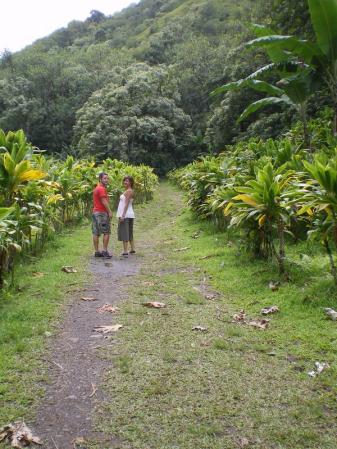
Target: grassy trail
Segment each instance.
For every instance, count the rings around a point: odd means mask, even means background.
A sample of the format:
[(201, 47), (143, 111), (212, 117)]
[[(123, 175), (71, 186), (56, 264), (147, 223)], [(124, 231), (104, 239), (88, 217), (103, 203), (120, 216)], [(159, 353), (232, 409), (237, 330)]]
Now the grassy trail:
[[(96, 413), (98, 429), (118, 436), (124, 443), (120, 448), (145, 449), (235, 449), (239, 448), (280, 449), (331, 449), (337, 447), (336, 424), (336, 324), (325, 319), (322, 309), (303, 300), (303, 279), (282, 286), (274, 293), (267, 285), (276, 273), (267, 263), (253, 263), (237, 250), (225, 234), (213, 231), (209, 225), (195, 222), (184, 208), (181, 193), (163, 183), (153, 204), (138, 212), (137, 238), (142, 260), (141, 274), (130, 280), (129, 299), (122, 303), (118, 319), (125, 327), (118, 337), (118, 345), (113, 354), (105, 353), (115, 367), (106, 378), (106, 402)], [(261, 318), (260, 308), (277, 304), (282, 312), (272, 316), (268, 330), (262, 330), (231, 322), (234, 313), (244, 308), (249, 318)], [(329, 362), (332, 367), (313, 380), (307, 375), (316, 360)], [(141, 305), (146, 301), (158, 301), (166, 303), (165, 309), (149, 309)], [(206, 331), (192, 329), (196, 326), (202, 326)]]
[[(337, 302), (333, 295), (321, 302), (306, 300), (306, 281), (299, 275), (273, 293), (267, 285), (277, 274), (267, 263), (249, 261), (245, 254), (241, 254), (226, 234), (215, 232), (209, 224), (196, 222), (185, 209), (181, 193), (163, 182), (153, 202), (137, 208), (136, 238), (138, 259), (141, 265), (140, 274), (124, 278), (125, 298), (119, 305), (119, 312), (112, 320), (124, 326), (114, 338), (114, 344), (102, 349), (102, 356), (111, 363), (111, 369), (107, 371), (103, 386), (105, 399), (95, 411), (94, 418), (97, 430), (117, 437), (119, 449), (234, 449), (247, 448), (270, 449), (333, 449), (337, 448), (336, 423), (337, 414), (336, 393), (336, 323), (325, 319), (321, 307)], [(87, 280), (87, 258), (91, 251), (89, 225), (65, 237), (38, 262), (23, 269), (19, 291), (1, 305), (0, 425), (18, 418), (28, 419), (44, 396), (40, 381), (46, 378), (48, 367), (44, 363), (43, 352), (46, 342), (57, 329), (57, 319), (65, 309), (65, 291), (82, 286)], [(243, 308), (249, 318), (260, 318), (261, 307), (278, 305), (281, 312), (272, 316), (268, 329), (262, 331), (243, 324), (231, 323), (233, 315)], [(316, 360), (329, 362), (330, 368), (313, 380), (308, 374)], [(70, 276), (60, 272), (61, 265), (73, 265), (80, 268), (80, 272)], [(148, 301), (160, 301), (167, 305), (162, 309), (148, 309), (141, 304)], [(102, 449), (112, 449), (92, 442), (80, 447)], [(33, 277), (32, 272), (44, 272), (44, 277)], [(205, 330), (192, 330), (199, 325)]]

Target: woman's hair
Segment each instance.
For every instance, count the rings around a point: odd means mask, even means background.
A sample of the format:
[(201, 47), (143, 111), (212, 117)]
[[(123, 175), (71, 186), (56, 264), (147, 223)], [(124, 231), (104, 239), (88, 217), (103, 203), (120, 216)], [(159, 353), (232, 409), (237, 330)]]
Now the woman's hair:
[(101, 181), (104, 176), (108, 174), (104, 172), (100, 172), (98, 176), (99, 181)]
[(134, 180), (132, 176), (125, 176), (123, 179), (123, 183), (125, 180), (129, 180), (131, 187), (132, 189), (134, 185)]

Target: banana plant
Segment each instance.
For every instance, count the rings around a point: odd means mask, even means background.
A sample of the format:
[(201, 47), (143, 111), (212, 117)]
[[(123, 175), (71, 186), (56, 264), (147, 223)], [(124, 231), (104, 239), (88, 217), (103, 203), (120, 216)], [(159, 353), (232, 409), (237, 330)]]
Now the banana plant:
[[(308, 131), (307, 108), (307, 101), (318, 86), (314, 69), (309, 65), (302, 62), (298, 62), (294, 58), (290, 59), (288, 54), (281, 48), (275, 45), (273, 46), (266, 46), (267, 53), (272, 62), (254, 72), (245, 78), (237, 81), (228, 83), (214, 90), (210, 95), (215, 95), (230, 91), (236, 91), (245, 88), (251, 88), (257, 91), (268, 94), (269, 96), (253, 102), (242, 112), (238, 119), (239, 122), (244, 120), (253, 113), (267, 106), (274, 106), (285, 105), (296, 110), (297, 113), (303, 125), (303, 137), (305, 146), (310, 149), (310, 136)], [(253, 30), (258, 37), (245, 45), (248, 47), (253, 46), (257, 46), (259, 42), (265, 42), (273, 31), (267, 27), (258, 25), (254, 25)], [(258, 78), (272, 72), (279, 74), (280, 80), (274, 85)]]
[(330, 93), (333, 104), (335, 115), (333, 130), (335, 135), (337, 135), (337, 29), (336, 25), (337, 21), (337, 0), (308, 0), (310, 15), (316, 38), (316, 42), (309, 42), (298, 38), (294, 36), (287, 36), (271, 33), (259, 37), (247, 43), (247, 47), (263, 47), (269, 52), (275, 52), (283, 58), (287, 58), (286, 60), (291, 61), (295, 59), (297, 63), (309, 65), (314, 72), (316, 78), (320, 80), (322, 84), (326, 86)]

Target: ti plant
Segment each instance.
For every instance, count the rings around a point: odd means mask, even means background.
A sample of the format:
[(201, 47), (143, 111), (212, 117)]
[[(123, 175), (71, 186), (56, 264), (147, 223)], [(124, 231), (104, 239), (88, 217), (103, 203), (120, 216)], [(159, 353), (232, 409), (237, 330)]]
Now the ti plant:
[(306, 181), (299, 184), (297, 191), (297, 202), (299, 206), (298, 214), (307, 216), (311, 226), (308, 237), (320, 239), (325, 248), (329, 259), (332, 275), (337, 286), (337, 270), (334, 255), (337, 249), (337, 153), (333, 159), (329, 160), (325, 156), (317, 157), (312, 164), (304, 160), (304, 166), (310, 177)]
[[(280, 274), (285, 274), (285, 231), (289, 221), (290, 210), (285, 200), (287, 189), (292, 179), (293, 172), (285, 172), (283, 167), (277, 170), (275, 170), (270, 162), (261, 169), (257, 171), (256, 179), (247, 181), (244, 186), (234, 188), (238, 194), (233, 197), (227, 204), (224, 213), (231, 216), (230, 226), (234, 226), (245, 225), (249, 235), (253, 234), (255, 255), (260, 255), (266, 257), (275, 256), (278, 264)], [(275, 233), (279, 242), (278, 251), (275, 246)]]

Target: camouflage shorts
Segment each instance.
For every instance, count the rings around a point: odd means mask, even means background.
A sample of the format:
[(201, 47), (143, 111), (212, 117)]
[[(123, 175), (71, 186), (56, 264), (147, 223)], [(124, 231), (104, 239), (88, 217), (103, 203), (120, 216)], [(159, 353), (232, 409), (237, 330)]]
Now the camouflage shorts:
[(101, 234), (105, 235), (107, 234), (111, 234), (110, 218), (109, 217), (107, 213), (101, 212), (94, 212), (92, 215), (92, 231), (93, 235), (100, 236)]

